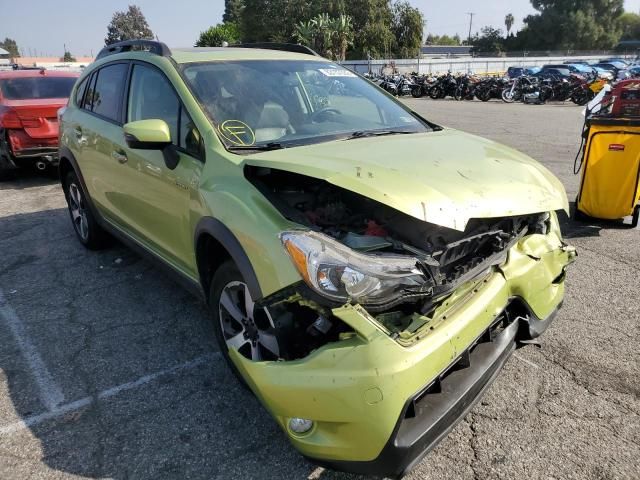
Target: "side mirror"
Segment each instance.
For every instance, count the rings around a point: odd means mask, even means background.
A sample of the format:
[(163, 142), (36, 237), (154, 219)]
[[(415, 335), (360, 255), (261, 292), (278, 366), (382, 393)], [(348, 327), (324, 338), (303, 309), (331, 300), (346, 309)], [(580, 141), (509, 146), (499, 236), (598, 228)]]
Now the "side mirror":
[(172, 143), (170, 131), (168, 124), (164, 120), (158, 119), (149, 119), (130, 122), (123, 126), (126, 144), (132, 149), (155, 150), (161, 150), (167, 167), (172, 170), (177, 167), (179, 160), (179, 155)]
[(123, 126), (126, 143), (129, 147), (135, 149), (158, 150), (162, 150), (171, 144), (171, 136), (169, 127), (165, 121), (160, 119), (149, 119), (130, 122)]

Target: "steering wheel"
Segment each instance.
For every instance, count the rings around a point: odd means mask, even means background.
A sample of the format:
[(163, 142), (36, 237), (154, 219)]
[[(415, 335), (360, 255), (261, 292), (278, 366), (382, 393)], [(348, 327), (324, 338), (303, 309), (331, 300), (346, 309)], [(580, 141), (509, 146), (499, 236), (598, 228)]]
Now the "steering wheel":
[[(343, 113), (336, 108), (326, 107), (318, 110), (314, 112), (310, 115), (310, 119), (314, 122), (323, 122), (322, 118), (327, 114), (336, 115), (340, 115)], [(326, 116), (325, 119), (329, 119)]]

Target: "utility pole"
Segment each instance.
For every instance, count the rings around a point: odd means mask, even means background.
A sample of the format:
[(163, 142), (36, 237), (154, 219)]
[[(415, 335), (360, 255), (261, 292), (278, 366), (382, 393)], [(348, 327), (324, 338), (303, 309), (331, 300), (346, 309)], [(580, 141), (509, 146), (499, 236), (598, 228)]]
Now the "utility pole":
[(471, 43), (471, 37), (472, 27), (473, 17), (475, 14), (476, 13), (468, 12), (467, 13), (470, 17), (469, 25), (468, 44), (469, 46)]

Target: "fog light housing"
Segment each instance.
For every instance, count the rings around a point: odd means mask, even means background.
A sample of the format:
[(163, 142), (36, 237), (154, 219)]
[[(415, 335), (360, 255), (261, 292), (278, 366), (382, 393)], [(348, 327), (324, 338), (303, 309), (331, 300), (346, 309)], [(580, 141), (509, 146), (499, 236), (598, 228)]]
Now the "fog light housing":
[(313, 425), (313, 421), (308, 419), (294, 417), (289, 420), (288, 424), (289, 428), (293, 433), (298, 434), (303, 434), (308, 432), (312, 429)]

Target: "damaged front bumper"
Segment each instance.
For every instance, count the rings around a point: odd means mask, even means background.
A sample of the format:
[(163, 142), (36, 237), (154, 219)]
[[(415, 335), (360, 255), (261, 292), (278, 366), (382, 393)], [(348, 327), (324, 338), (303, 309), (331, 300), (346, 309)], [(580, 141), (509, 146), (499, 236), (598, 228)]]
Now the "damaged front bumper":
[[(563, 244), (558, 234), (525, 236), (509, 252), (507, 261), (482, 279), (469, 282), (441, 303), (421, 329), (409, 336), (394, 337), (363, 308), (357, 305), (347, 305), (333, 310), (333, 315), (351, 327), (355, 333), (344, 335), (340, 341), (327, 344), (298, 361), (251, 362), (232, 349), (230, 356), (252, 389), (275, 418), (300, 452), (317, 463), (341, 470), (384, 476), (400, 477), (414, 466), (468, 411), (499, 372), (519, 340), (534, 338), (545, 330), (561, 304), (564, 294), (564, 270), (575, 258), (575, 250)], [(313, 419), (313, 429), (303, 434), (297, 434), (288, 428), (290, 418)]]

